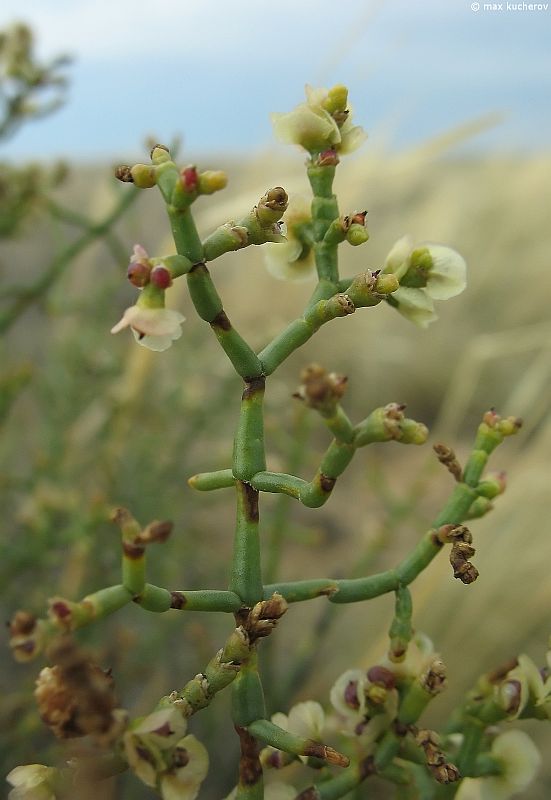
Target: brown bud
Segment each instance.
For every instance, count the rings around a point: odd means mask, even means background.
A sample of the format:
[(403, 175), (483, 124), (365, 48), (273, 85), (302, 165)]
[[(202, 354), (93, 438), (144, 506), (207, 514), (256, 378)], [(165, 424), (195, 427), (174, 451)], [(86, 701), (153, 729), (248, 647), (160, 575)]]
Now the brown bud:
[(445, 689), (446, 679), (446, 669), (444, 664), (439, 657), (434, 657), (423, 674), (421, 675), (419, 679), (424, 689), (430, 694), (435, 695), (441, 692)]
[(461, 776), (458, 768), (453, 763), (446, 762), (446, 763), (433, 766), (429, 768), (436, 781), (441, 784), (447, 784), (457, 782)]
[(442, 443), (437, 443), (433, 447), (438, 459), (448, 470), (452, 474), (456, 481), (460, 482), (462, 477), (462, 467), (457, 459), (453, 450)]
[(115, 707), (114, 686), (112, 677), (91, 661), (87, 655), (69, 638), (65, 637), (51, 647), (48, 655), (57, 662), (54, 666), (44, 668), (38, 677), (35, 694), (41, 718), (58, 738), (70, 738), (88, 735), (104, 740), (118, 732), (122, 719), (121, 715), (113, 714)]
[(475, 550), (467, 541), (455, 541), (452, 547), (450, 555), (450, 562), (454, 571), (454, 577), (460, 579), (463, 583), (467, 585), (474, 582), (479, 575), (478, 571), (469, 560), (475, 554)]
[(348, 380), (346, 376), (335, 373), (330, 373), (318, 364), (312, 364), (304, 369), (301, 374), (302, 383), (297, 392), (294, 396), (303, 400), (307, 406), (326, 414), (332, 414), (345, 392)]
[(37, 620), (33, 614), (24, 610), (17, 610), (11, 620), (8, 622), (8, 626), (11, 636), (29, 635), (34, 630)]
[(259, 604), (261, 608), (259, 618), (262, 619), (279, 619), (285, 614), (288, 608), (288, 603), (282, 595), (276, 592), (267, 601), (263, 601)]
[(144, 544), (148, 544), (154, 542), (163, 543), (170, 537), (174, 524), (170, 521), (153, 521), (147, 525), (145, 529), (138, 536), (139, 543)]
[(115, 170), (115, 176), (119, 181), (124, 182), (133, 183), (134, 180), (131, 172), (131, 168), (127, 165), (119, 165)]

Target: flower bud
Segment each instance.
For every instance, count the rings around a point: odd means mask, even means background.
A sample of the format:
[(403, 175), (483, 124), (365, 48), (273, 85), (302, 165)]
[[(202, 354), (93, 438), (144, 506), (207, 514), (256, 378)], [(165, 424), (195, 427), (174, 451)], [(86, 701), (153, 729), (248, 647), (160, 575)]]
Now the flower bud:
[(148, 265), (141, 262), (134, 262), (136, 261), (130, 263), (127, 271), (127, 277), (131, 284), (139, 288), (142, 288), (149, 283), (150, 279), (151, 267)]
[(115, 170), (115, 176), (118, 181), (132, 183), (134, 179), (133, 178), (131, 168), (127, 165), (119, 165)]
[(165, 542), (171, 534), (173, 527), (173, 523), (170, 521), (153, 521), (147, 525), (145, 529), (141, 531), (137, 539), (140, 544), (159, 543)]
[(161, 265), (155, 267), (151, 270), (150, 277), (151, 283), (158, 287), (160, 289), (164, 290), (168, 288), (172, 285), (172, 277), (170, 271), (165, 267)]
[(180, 173), (180, 181), (182, 189), (187, 193), (190, 194), (197, 192), (199, 184), (199, 176), (196, 167), (191, 165), (182, 169)]
[(327, 96), (322, 105), (330, 114), (340, 111), (345, 111), (348, 103), (348, 91), (347, 87), (341, 84), (338, 84), (328, 89)]
[(412, 444), (421, 445), (425, 443), (428, 437), (428, 429), (424, 424), (411, 419), (404, 419), (400, 424), (400, 434), (399, 441), (405, 444)]
[(280, 221), (288, 205), (288, 197), (286, 191), (281, 187), (277, 187), (268, 191), (260, 200), (256, 209), (256, 214), (258, 221), (262, 227), (266, 227)]
[(169, 162), (171, 158), (169, 150), (165, 145), (160, 144), (156, 144), (152, 149), (150, 155), (153, 164), (158, 165)]
[(222, 656), (222, 661), (225, 662), (241, 663), (250, 653), (250, 640), (248, 634), (242, 626), (236, 628), (227, 640), (224, 646)]
[(337, 166), (339, 164), (339, 160), (338, 153), (333, 149), (328, 149), (321, 152), (317, 157), (315, 161), (315, 165), (319, 167)]
[(43, 649), (47, 636), (47, 624), (45, 620), (38, 619), (28, 612), (24, 611), (17, 611), (8, 626), (10, 634), (10, 646), (15, 660), (21, 663), (29, 661), (36, 657)]
[(354, 223), (350, 225), (346, 235), (346, 241), (353, 246), (358, 246), (367, 242), (369, 238), (369, 234), (364, 224)]
[(476, 490), (479, 495), (490, 500), (503, 493), (506, 488), (506, 473), (502, 471), (496, 473), (488, 474), (483, 481), (478, 484)]
[(199, 174), (198, 188), (199, 194), (208, 195), (212, 194), (223, 189), (227, 186), (228, 180), (227, 174), (222, 171), (206, 171)]
[(139, 188), (150, 188), (156, 185), (156, 171), (153, 166), (142, 164), (136, 164), (131, 168), (130, 173), (134, 184)]
[(418, 676), (421, 685), (428, 694), (435, 695), (443, 691), (446, 687), (446, 669), (444, 663), (436, 654), (429, 662), (422, 675)]
[(304, 401), (305, 405), (318, 411), (324, 415), (332, 415), (345, 392), (347, 385), (347, 377), (336, 373), (330, 373), (318, 364), (312, 364), (305, 368), (301, 374), (302, 383), (294, 396)]

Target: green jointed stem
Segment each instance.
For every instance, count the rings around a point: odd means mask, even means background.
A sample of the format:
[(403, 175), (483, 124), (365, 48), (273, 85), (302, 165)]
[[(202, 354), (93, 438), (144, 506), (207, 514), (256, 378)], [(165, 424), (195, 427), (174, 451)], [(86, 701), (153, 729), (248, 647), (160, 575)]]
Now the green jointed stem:
[(246, 382), (242, 396), (240, 415), (234, 439), (233, 456), (233, 474), (236, 479), (248, 481), (259, 471), (264, 471), (266, 467), (264, 439), (263, 404), (265, 388), (265, 378), (256, 378)]
[[(338, 293), (345, 291), (339, 287), (341, 282), (336, 283), (330, 280), (321, 277), (318, 282), (310, 299), (307, 306), (308, 309), (315, 305), (319, 301), (324, 299), (326, 300)], [(352, 279), (350, 279), (348, 285), (350, 284)]]
[(333, 193), (332, 186), (335, 173), (335, 166), (329, 166), (320, 167), (314, 166), (309, 166), (307, 172), (314, 196), (312, 202), (312, 218), (314, 238), (315, 242), (314, 247), (315, 260), (319, 278), (327, 280), (333, 283), (337, 282), (339, 278), (338, 272), (337, 245), (325, 242), (324, 237), (332, 223), (339, 215), (337, 199)]
[(337, 404), (334, 413), (329, 416), (324, 415), (323, 418), (325, 424), (333, 434), (338, 442), (351, 444), (354, 438), (354, 428), (352, 423), (344, 411), (341, 405)]
[(259, 531), (258, 492), (246, 482), (236, 481), (237, 501), (237, 514), (232, 562), (229, 586), (229, 590), (237, 594), (245, 605), (252, 606), (263, 598), (263, 591), (261, 573)]
[(337, 294), (325, 299), (321, 299), (307, 309), (303, 317), (292, 322), (261, 351), (258, 356), (262, 365), (263, 373), (269, 376), (293, 352), (309, 340), (322, 325), (338, 317), (342, 317), (355, 312), (355, 307), (345, 295)]
[(105, 588), (85, 597), (82, 601), (82, 605), (89, 608), (91, 612), (90, 619), (100, 619), (113, 613), (128, 603), (132, 599), (131, 595), (123, 585), (116, 585)]
[(175, 591), (169, 592), (170, 598), (170, 608), (189, 611), (201, 611), (234, 613), (238, 611), (243, 604), (241, 598), (233, 592), (224, 590), (185, 590), (183, 591)]
[(239, 778), (237, 788), (236, 800), (263, 800), (264, 796), (263, 769), (260, 760), (260, 747), (257, 741), (244, 727), (237, 725), (235, 727), (240, 740), (240, 748), (241, 752), (239, 764)]
[[(313, 598), (326, 594), (332, 603), (340, 603), (357, 602), (373, 598), (397, 589), (412, 582), (433, 559), (443, 546), (435, 537), (432, 528), (422, 538), (412, 552), (394, 569), (363, 578), (347, 579), (321, 579), (283, 583), (277, 583), (265, 588), (265, 592), (279, 591), (289, 603)], [(448, 523), (458, 524), (462, 522), (476, 496), (476, 492), (464, 484), (457, 484), (450, 500), (437, 518), (434, 528)]]
[(266, 719), (258, 719), (247, 726), (250, 733), (256, 738), (266, 744), (288, 753), (296, 755), (308, 756), (325, 760), (329, 763), (343, 767), (348, 765), (349, 759), (328, 746), (310, 739), (302, 737), (283, 729), (277, 725)]
[(282, 493), (297, 499), (307, 507), (314, 508), (322, 506), (328, 499), (335, 485), (336, 480), (350, 463), (355, 451), (353, 446), (334, 441), (328, 449), (314, 478), (309, 482), (292, 475), (262, 471), (257, 473), (251, 477), (250, 482), (253, 487), (260, 491), (275, 493)]
[(146, 610), (156, 613), (162, 613), (168, 611), (172, 606), (172, 597), (171, 592), (166, 589), (147, 583), (144, 587), (142, 592), (137, 596), (133, 598), (134, 602)]
[(308, 482), (293, 475), (289, 475), (284, 473), (275, 473), (267, 471), (263, 471), (255, 474), (250, 480), (250, 484), (259, 491), (272, 493), (283, 494), (294, 498), (300, 500), (301, 494), (308, 485)]
[[(323, 596), (330, 596), (338, 591), (341, 581), (330, 579), (320, 578), (301, 581), (279, 582), (274, 583), (264, 586), (264, 598), (267, 599), (275, 592), (281, 594), (288, 603), (300, 602), (311, 599)], [(384, 591), (389, 591), (392, 589), (387, 589)]]
[(251, 348), (233, 327), (223, 309), (223, 305), (206, 266), (202, 263), (197, 263), (188, 274), (187, 278), (190, 295), (199, 316), (210, 324), (212, 329), (235, 369), (243, 378), (260, 376), (263, 372), (259, 359)]
[(266, 712), (263, 689), (258, 672), (256, 654), (252, 653), (248, 661), (243, 664), (232, 688), (232, 718), (234, 725), (245, 728), (255, 721), (262, 719), (266, 716)]
[(145, 584), (145, 547), (123, 542), (122, 577), (122, 582), (125, 588), (129, 592), (134, 596), (138, 595), (143, 591)]
[(199, 491), (210, 491), (225, 488), (229, 488), (235, 485), (235, 480), (232, 469), (225, 469), (216, 471), (196, 474), (188, 479), (189, 486)]
[(463, 727), (463, 740), (456, 760), (458, 768), (462, 776), (468, 776), (473, 774), (475, 767), (477, 757), (481, 750), (481, 745), (484, 735), (486, 726), (484, 723), (474, 720), (469, 720), (468, 724)]

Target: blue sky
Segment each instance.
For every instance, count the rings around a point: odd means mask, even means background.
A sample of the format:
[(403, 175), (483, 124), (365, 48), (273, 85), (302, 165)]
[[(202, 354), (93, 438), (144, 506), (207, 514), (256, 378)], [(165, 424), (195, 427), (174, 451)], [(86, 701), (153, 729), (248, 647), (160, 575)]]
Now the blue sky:
[(165, 142), (181, 133), (187, 150), (195, 153), (258, 150), (271, 142), (269, 111), (286, 111), (302, 100), (304, 84), (325, 85), (344, 81), (349, 87), (357, 121), (396, 148), (406, 147), (488, 112), (504, 112), (504, 122), (479, 137), (472, 145), (486, 150), (530, 152), (548, 147), (551, 118), (551, 9), (501, 10), (472, 10), (470, 0), (347, 0), (336, 3), (323, 0), (161, 0), (140, 6), (131, 0), (2, 0), (0, 26), (15, 20), (28, 21), (36, 30), (39, 53), (45, 57), (64, 52), (74, 56), (67, 107), (53, 116), (23, 129), (0, 149), (0, 157), (34, 157), (125, 158), (143, 152), (143, 139), (148, 133)]

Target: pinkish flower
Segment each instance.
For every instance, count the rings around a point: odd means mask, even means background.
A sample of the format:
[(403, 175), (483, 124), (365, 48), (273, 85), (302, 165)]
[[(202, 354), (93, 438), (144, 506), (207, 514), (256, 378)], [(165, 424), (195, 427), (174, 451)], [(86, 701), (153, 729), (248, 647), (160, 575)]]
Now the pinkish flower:
[(126, 309), (120, 321), (111, 329), (111, 333), (117, 333), (125, 328), (130, 327), (137, 342), (148, 349), (155, 351), (163, 351), (169, 348), (174, 340), (181, 337), (181, 325), (185, 320), (184, 316), (176, 311), (163, 308), (149, 308), (135, 305)]

